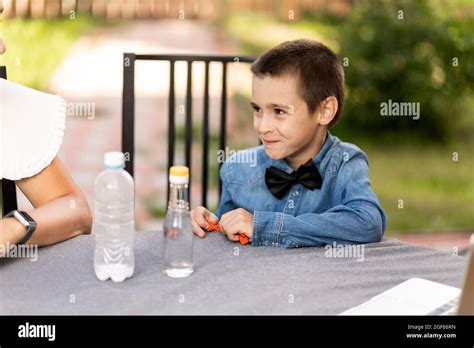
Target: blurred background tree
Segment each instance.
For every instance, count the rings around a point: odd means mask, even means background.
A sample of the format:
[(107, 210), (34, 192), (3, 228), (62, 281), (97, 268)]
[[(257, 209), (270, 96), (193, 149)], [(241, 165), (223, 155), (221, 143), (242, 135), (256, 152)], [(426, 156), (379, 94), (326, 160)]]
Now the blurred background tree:
[[(341, 46), (340, 57), (347, 57), (350, 65), (345, 69), (346, 75), (348, 100), (345, 109), (345, 120), (341, 126), (346, 132), (355, 131), (360, 134), (397, 138), (414, 136), (435, 141), (445, 141), (450, 139), (456, 134), (460, 136), (472, 136), (472, 132), (462, 132), (468, 122), (472, 122), (473, 102), (466, 97), (471, 97), (474, 78), (474, 66), (472, 60), (474, 53), (474, 22), (463, 16), (446, 16), (444, 8), (435, 6), (426, 1), (410, 1), (382, 2), (376, 1), (359, 3), (344, 20), (333, 18), (326, 21), (338, 25), (337, 39)], [(389, 100), (401, 102), (420, 102), (421, 119), (385, 117), (380, 117), (380, 104)]]

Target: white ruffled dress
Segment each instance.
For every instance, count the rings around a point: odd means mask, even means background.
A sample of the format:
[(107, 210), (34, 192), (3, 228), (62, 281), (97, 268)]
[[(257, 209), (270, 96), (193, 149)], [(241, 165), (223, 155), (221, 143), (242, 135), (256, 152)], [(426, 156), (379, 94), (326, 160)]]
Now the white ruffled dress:
[(50, 164), (57, 154), (61, 145), (64, 134), (66, 113), (66, 102), (60, 97), (31, 89), (0, 78), (0, 156), (0, 177), (12, 180), (17, 180), (33, 176), (37, 174)]

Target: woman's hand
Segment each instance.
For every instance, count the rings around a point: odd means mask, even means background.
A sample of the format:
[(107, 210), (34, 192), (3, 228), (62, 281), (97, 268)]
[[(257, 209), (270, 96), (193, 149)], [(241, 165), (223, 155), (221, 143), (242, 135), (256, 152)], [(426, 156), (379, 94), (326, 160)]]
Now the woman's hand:
[(217, 216), (204, 207), (199, 206), (190, 212), (192, 221), (193, 228), (193, 232), (198, 236), (202, 238), (206, 237), (204, 229), (207, 229), (207, 225), (208, 221), (210, 221), (215, 224), (217, 224), (219, 220)]
[(228, 212), (222, 215), (219, 224), (223, 233), (225, 233), (229, 240), (234, 241), (239, 241), (239, 233), (242, 233), (251, 238), (253, 233), (253, 214), (242, 208), (239, 208)]
[(7, 250), (11, 245), (15, 244), (20, 241), (26, 232), (25, 228), (13, 217), (8, 217), (10, 218), (5, 218), (0, 220), (0, 257), (4, 257), (8, 250)]

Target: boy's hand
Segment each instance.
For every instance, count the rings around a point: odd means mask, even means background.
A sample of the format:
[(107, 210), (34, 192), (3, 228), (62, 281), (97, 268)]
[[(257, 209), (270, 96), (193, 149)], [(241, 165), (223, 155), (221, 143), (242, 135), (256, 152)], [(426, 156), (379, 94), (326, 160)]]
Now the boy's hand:
[(242, 208), (239, 208), (228, 212), (222, 215), (219, 224), (223, 233), (225, 233), (229, 240), (235, 241), (239, 241), (239, 233), (243, 233), (250, 238), (252, 237), (253, 225), (253, 214), (249, 212)]
[(193, 227), (193, 231), (198, 237), (205, 238), (205, 230), (203, 230), (207, 228), (208, 220), (215, 224), (217, 224), (219, 220), (217, 216), (204, 207), (199, 206), (190, 212)]

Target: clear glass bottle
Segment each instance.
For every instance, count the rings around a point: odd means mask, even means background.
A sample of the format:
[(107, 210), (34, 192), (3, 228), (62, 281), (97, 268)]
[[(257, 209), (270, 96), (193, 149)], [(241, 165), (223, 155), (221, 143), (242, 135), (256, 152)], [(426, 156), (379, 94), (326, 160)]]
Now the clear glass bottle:
[(174, 278), (182, 278), (190, 276), (194, 272), (193, 263), (193, 241), (194, 235), (192, 228), (188, 199), (189, 169), (184, 166), (172, 166), (169, 172), (170, 194), (167, 212), (163, 227), (164, 238), (163, 245), (163, 254), (164, 260), (163, 269), (163, 273), (168, 276)]

